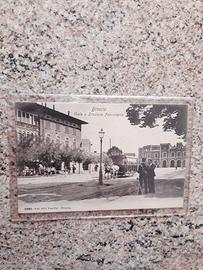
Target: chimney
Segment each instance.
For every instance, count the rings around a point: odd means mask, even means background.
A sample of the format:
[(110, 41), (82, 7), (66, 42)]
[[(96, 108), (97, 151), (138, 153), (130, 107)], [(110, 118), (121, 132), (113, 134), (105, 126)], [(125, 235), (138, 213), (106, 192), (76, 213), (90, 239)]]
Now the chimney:
[(70, 111), (68, 111), (68, 117), (70, 115)]
[(47, 107), (47, 104), (46, 101), (44, 106)]
[(53, 105), (53, 110), (55, 110), (55, 105)]

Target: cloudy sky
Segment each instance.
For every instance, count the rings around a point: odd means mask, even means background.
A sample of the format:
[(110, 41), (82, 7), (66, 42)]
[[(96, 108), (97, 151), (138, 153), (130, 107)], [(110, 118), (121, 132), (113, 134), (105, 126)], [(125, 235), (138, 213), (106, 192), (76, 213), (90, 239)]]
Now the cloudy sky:
[(119, 147), (124, 153), (138, 153), (138, 148), (148, 144), (153, 144), (168, 143), (175, 144), (178, 142), (182, 142), (174, 132), (163, 132), (161, 124), (161, 121), (159, 121), (160, 125), (159, 127), (151, 128), (140, 128), (140, 127), (131, 125), (129, 121), (126, 116), (126, 110), (130, 105), (126, 103), (113, 104), (103, 103), (80, 104), (58, 103), (47, 103), (48, 107), (52, 108), (53, 104), (55, 104), (55, 109), (62, 112), (66, 114), (70, 111), (70, 115), (77, 118), (88, 122), (88, 124), (82, 126), (82, 139), (90, 139), (92, 146), (92, 151), (96, 151), (99, 152), (99, 136), (98, 132), (102, 127), (105, 133), (103, 141), (103, 151), (107, 151), (110, 145)]

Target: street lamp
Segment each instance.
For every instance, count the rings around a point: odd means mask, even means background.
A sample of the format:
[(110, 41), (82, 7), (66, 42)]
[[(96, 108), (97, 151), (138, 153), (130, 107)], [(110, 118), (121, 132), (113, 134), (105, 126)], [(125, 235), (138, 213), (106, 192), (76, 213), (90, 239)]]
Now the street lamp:
[(99, 178), (99, 184), (103, 185), (101, 184), (103, 184), (103, 180), (102, 165), (102, 142), (104, 135), (105, 132), (104, 132), (102, 128), (99, 132), (100, 144), (100, 163)]

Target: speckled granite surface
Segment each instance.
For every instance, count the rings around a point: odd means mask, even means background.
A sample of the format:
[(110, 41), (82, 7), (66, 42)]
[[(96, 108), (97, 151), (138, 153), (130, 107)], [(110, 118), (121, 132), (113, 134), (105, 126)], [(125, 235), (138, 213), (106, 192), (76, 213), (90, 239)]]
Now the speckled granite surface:
[(7, 116), (4, 103), (1, 98), (1, 119), (0, 130), (2, 146), (0, 156), (1, 165), (0, 208), (0, 269), (5, 270), (54, 270), (85, 269), (89, 270), (102, 269), (116, 270), (123, 269), (135, 270), (140, 269), (202, 269), (203, 261), (202, 249), (203, 241), (203, 184), (202, 180), (203, 166), (202, 162), (203, 154), (202, 144), (203, 136), (202, 122), (203, 104), (202, 75), (202, 2), (196, 0), (162, 1), (141, 1), (137, 0), (115, 1), (90, 0), (80, 1), (50, 1), (26, 0), (12, 1), (7, 0), (0, 3), (0, 51), (1, 87), (4, 93), (57, 93), (139, 95), (191, 96), (195, 100), (189, 211), (188, 217), (138, 218), (117, 220), (36, 222), (30, 223), (14, 223), (10, 222), (9, 203), (9, 178), (5, 176), (8, 167), (6, 133), (5, 125)]

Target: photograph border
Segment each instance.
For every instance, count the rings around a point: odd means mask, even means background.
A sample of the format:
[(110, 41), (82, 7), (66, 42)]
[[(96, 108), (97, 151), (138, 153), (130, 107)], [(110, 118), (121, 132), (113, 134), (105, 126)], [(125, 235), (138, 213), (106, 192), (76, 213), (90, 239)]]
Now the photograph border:
[[(189, 97), (173, 97), (145, 96), (121, 96), (99, 95), (62, 95), (58, 94), (48, 95), (43, 94), (39, 95), (30, 94), (21, 95), (8, 94), (4, 96), (7, 106), (7, 112), (8, 116), (7, 123), (9, 159), (9, 170), (8, 174), (10, 179), (10, 210), (11, 220), (16, 222), (21, 221), (32, 221), (55, 220), (62, 220), (66, 219), (70, 220), (91, 219), (127, 218), (149, 216), (166, 216), (177, 215), (182, 216), (187, 215), (188, 211), (189, 199), (190, 168), (191, 164), (192, 133), (193, 115), (193, 108), (194, 106), (193, 99)], [(187, 105), (188, 110), (186, 144), (187, 144), (186, 151), (186, 169), (184, 185), (183, 208), (167, 208), (145, 209), (108, 210), (63, 212), (25, 213), (22, 214), (18, 213), (18, 196), (17, 179), (16, 158), (16, 132), (15, 109), (15, 102), (51, 102), (78, 103), (113, 103), (156, 104)]]

